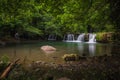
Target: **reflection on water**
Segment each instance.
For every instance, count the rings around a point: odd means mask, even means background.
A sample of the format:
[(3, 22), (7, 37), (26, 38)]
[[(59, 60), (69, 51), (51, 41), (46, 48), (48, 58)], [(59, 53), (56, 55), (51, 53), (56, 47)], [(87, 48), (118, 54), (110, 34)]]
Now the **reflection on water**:
[(78, 43), (78, 49), (80, 54), (83, 54), (84, 52), (84, 45), (82, 43)]
[(96, 44), (88, 44), (80, 43), (76, 43), (78, 44), (78, 48), (79, 54), (89, 56), (94, 56), (95, 54), (96, 48)]
[(96, 44), (89, 44), (89, 50), (90, 56), (94, 56), (95, 54), (96, 48)]
[(108, 44), (104, 44), (94, 43), (90, 44), (92, 43), (76, 43), (78, 48), (78, 52), (80, 55), (93, 56), (100, 56), (105, 54), (109, 54), (107, 55), (111, 54), (111, 46), (113, 45)]
[[(62, 42), (40, 42), (38, 43), (23, 44), (8, 46), (4, 47), (0, 47), (0, 57), (4, 55), (6, 55), (10, 57), (10, 59), (14, 60), (15, 59), (20, 58), (23, 62), (25, 59), (25, 61), (27, 60), (28, 62), (31, 61), (41, 60), (51, 62), (51, 61), (54, 62), (54, 59), (52, 58), (56, 58), (56, 61), (60, 63), (61, 62), (63, 62), (62, 58), (61, 58), (64, 54), (69, 53), (75, 53), (81, 55), (85, 54), (87, 56), (98, 56), (106, 54), (110, 54), (111, 52), (111, 45), (107, 44), (101, 44), (95, 43), (97, 44), (82, 43), (83, 42), (76, 43), (70, 42), (72, 43)], [(54, 52), (49, 52), (51, 53), (47, 52), (47, 53), (41, 50), (40, 47), (44, 45), (50, 45), (56, 48), (57, 50)]]

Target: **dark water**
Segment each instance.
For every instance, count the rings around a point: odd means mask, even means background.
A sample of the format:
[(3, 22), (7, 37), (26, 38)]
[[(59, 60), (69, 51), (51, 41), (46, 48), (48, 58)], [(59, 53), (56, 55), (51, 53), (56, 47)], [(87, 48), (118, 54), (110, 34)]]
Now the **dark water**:
[[(110, 55), (111, 54), (111, 50), (112, 46), (111, 44), (107, 44), (93, 43), (94, 44), (87, 43), (77, 42), (79, 43), (71, 42), (34, 42), (30, 43), (24, 43), (14, 44), (2, 47), (0, 47), (0, 57), (3, 56), (7, 56), (11, 59), (9, 60), (14, 60), (18, 58), (20, 58), (22, 62), (23, 61), (29, 62), (34, 61), (40, 61), (40, 60), (48, 62), (52, 62), (61, 63), (63, 62), (62, 57), (65, 54), (73, 53), (76, 54), (83, 55), (83, 54), (87, 56), (100, 56), (106, 54)], [(50, 45), (56, 48), (58, 50), (54, 52), (47, 53), (41, 50), (40, 47), (44, 45)]]

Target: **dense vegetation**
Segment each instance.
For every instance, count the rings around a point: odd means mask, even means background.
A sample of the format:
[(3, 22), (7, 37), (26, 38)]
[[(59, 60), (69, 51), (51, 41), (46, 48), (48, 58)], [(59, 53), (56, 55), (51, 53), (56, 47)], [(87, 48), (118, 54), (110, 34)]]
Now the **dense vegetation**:
[(120, 11), (119, 13), (120, 5), (119, 7), (120, 1), (118, 0), (58, 0), (60, 1), (54, 0), (0, 0), (0, 38), (7, 37), (7, 38), (14, 37), (14, 35), (16, 32), (20, 33), (22, 39), (23, 38), (32, 38), (38, 36), (42, 39), (43, 39), (50, 34), (54, 34), (58, 36), (63, 37), (63, 34), (72, 33), (77, 34), (79, 33), (92, 31), (97, 32), (112, 32), (117, 30), (118, 32), (120, 23), (119, 24), (120, 18)]
[[(9, 39), (13, 39), (15, 37), (15, 33), (19, 32), (21, 40), (28, 39), (41, 39), (45, 40), (48, 36), (48, 35), (52, 34), (57, 35), (61, 40), (65, 34), (71, 33), (75, 34), (91, 32), (93, 32), (97, 33), (97, 38), (96, 36), (97, 41), (108, 42), (112, 42), (112, 40), (119, 41), (120, 43), (120, 0), (0, 0), (0, 46), (1, 44), (5, 45), (4, 41)], [(56, 80), (62, 77), (67, 77), (71, 79), (72, 80), (79, 80), (77, 79), (86, 80), (119, 80), (120, 72), (120, 67), (119, 61), (120, 63), (119, 50), (120, 52), (119, 46), (115, 45), (117, 46), (112, 46), (112, 49), (111, 56), (108, 56), (104, 55), (104, 56), (88, 58), (74, 63), (75, 62), (69, 62), (64, 64), (60, 64), (40, 62), (38, 63), (34, 62), (28, 66), (28, 69), (26, 69), (21, 65), (23, 64), (24, 66), (24, 63), (20, 64), (15, 64), (5, 79), (2, 80)], [(1, 75), (8, 65), (10, 60), (7, 56), (2, 56), (0, 60), (0, 75)]]

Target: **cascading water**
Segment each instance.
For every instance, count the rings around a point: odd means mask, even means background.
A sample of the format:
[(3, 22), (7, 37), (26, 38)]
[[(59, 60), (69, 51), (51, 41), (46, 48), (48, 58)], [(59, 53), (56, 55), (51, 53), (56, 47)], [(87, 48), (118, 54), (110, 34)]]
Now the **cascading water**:
[(67, 41), (74, 41), (74, 35), (72, 34), (68, 34), (67, 37)]
[(76, 41), (81, 42), (85, 41), (84, 40), (85, 33), (83, 33), (79, 35)]
[[(84, 33), (83, 33), (79, 35), (76, 41), (74, 38), (74, 35), (72, 34), (65, 35), (63, 41), (68, 42), (84, 42), (84, 39), (86, 34)], [(97, 34), (94, 34), (90, 33), (89, 36), (89, 41), (86, 43), (96, 43), (96, 37), (95, 39), (96, 35)]]
[(48, 38), (48, 40), (56, 40), (56, 35), (50, 34)]
[(87, 43), (96, 43), (96, 38), (95, 40), (96, 34), (89, 34), (89, 42)]
[(74, 35), (72, 34), (68, 34), (66, 37), (65, 35), (63, 41), (69, 42), (73, 42), (75, 39), (74, 40)]

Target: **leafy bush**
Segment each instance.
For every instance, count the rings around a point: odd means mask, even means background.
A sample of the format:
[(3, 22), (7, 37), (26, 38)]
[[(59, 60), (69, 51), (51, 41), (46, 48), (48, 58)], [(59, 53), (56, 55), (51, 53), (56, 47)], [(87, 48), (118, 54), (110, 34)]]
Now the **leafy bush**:
[(6, 63), (6, 65), (9, 61), (9, 57), (5, 55), (3, 55), (0, 60), (1, 60), (2, 63)]
[(113, 33), (111, 32), (98, 32), (100, 33), (96, 33), (96, 40), (99, 42), (109, 42), (113, 40)]

